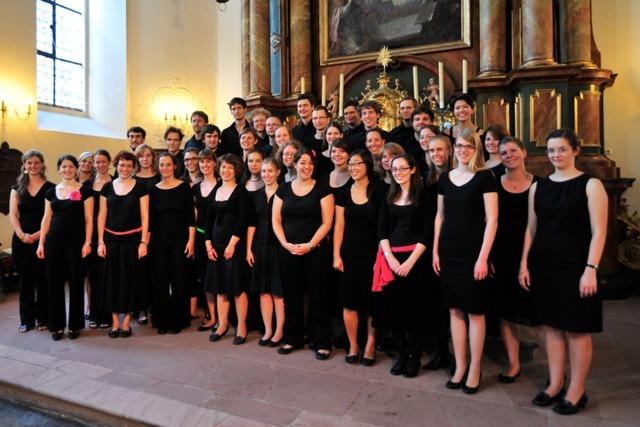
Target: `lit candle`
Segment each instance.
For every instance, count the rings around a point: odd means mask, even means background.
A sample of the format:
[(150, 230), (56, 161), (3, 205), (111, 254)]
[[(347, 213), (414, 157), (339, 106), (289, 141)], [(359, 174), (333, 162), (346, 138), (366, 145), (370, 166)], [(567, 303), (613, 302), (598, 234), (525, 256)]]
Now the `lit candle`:
[(301, 90), (300, 88), (301, 93), (305, 93), (306, 92), (305, 83), (305, 78), (301, 76), (300, 85)]
[(340, 72), (339, 83), (339, 109), (338, 113), (341, 118), (343, 116), (344, 96), (344, 74)]
[(444, 69), (443, 62), (439, 60), (438, 65), (438, 74), (439, 96), (439, 105), (441, 109), (443, 109), (445, 104), (444, 103)]
[(323, 74), (322, 76), (321, 87), (321, 105), (326, 106), (326, 75)]
[(466, 59), (463, 59), (462, 64), (462, 92), (466, 94), (468, 91), (468, 86), (467, 82), (468, 78), (468, 63)]
[(418, 71), (418, 67), (414, 65), (412, 68), (413, 70), (413, 91), (414, 97), (417, 101), (419, 97), (419, 88)]

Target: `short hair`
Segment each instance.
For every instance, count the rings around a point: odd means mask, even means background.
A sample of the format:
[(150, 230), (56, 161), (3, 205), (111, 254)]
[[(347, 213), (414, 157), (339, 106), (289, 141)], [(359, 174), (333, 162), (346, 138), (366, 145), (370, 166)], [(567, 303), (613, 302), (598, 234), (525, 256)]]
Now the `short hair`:
[(405, 96), (407, 97), (402, 98), (399, 103), (400, 104), (405, 101), (412, 101), (414, 105), (414, 108), (418, 108), (418, 102), (414, 97), (410, 96)]
[(210, 134), (217, 133), (219, 137), (221, 135), (221, 131), (220, 130), (216, 125), (212, 124), (207, 124), (204, 128), (203, 134)]
[(218, 164), (218, 170), (222, 163), (228, 163), (234, 167), (235, 177), (238, 182), (243, 175), (244, 169), (244, 165), (242, 161), (239, 157), (234, 154), (230, 153), (220, 156)]
[(110, 163), (111, 161), (111, 156), (109, 152), (107, 150), (103, 149), (98, 149), (94, 152), (94, 156), (103, 156), (107, 158)]
[(70, 154), (65, 154), (58, 158), (57, 163), (57, 168), (59, 169), (62, 163), (66, 160), (67, 160), (71, 161), (73, 165), (77, 168), (80, 166), (76, 157)]
[(295, 140), (291, 140), (289, 141), (284, 143), (279, 147), (277, 152), (275, 156), (276, 158), (280, 163), (280, 164), (284, 165), (283, 159), (283, 155), (286, 148), (290, 146), (291, 146), (298, 151), (303, 148), (303, 145), (299, 142)]
[(94, 152), (90, 151), (86, 151), (81, 153), (78, 159), (81, 162), (88, 158), (93, 158), (94, 156)]
[(171, 126), (167, 128), (164, 133), (163, 139), (166, 140), (169, 134), (172, 133), (178, 133), (181, 142), (184, 137), (184, 134), (181, 129), (173, 126)]
[(296, 101), (296, 105), (299, 101), (306, 100), (308, 100), (310, 103), (312, 107), (316, 105), (317, 105), (317, 101), (314, 95), (309, 93), (302, 93), (297, 97)]
[(382, 106), (376, 101), (372, 100), (368, 100), (358, 105), (358, 110), (360, 113), (364, 109), (372, 109), (379, 115), (383, 114), (382, 113)]
[(358, 101), (353, 99), (349, 99), (351, 100), (347, 100), (344, 105), (343, 110), (350, 106), (353, 107), (359, 112), (359, 107), (360, 105)]
[(197, 155), (198, 155), (200, 150), (198, 148), (194, 147), (189, 147), (183, 151), (183, 156), (188, 153), (194, 153)]
[(265, 164), (269, 164), (271, 165), (275, 168), (278, 173), (280, 173), (281, 169), (281, 164), (276, 158), (272, 157), (268, 157), (264, 159), (262, 165), (263, 167)]
[(136, 133), (141, 133), (144, 140), (145, 138), (146, 140), (146, 130), (139, 126), (133, 126), (128, 129), (126, 134), (128, 138), (131, 132)]
[(372, 132), (378, 133), (382, 140), (385, 141), (386, 141), (382, 128), (376, 127), (366, 131), (365, 135), (368, 136), (369, 133), (374, 133)]
[(169, 157), (174, 165), (175, 166), (179, 165), (178, 164), (176, 156), (175, 156), (167, 151), (163, 152), (158, 155), (158, 164), (163, 157)]
[(254, 138), (256, 141), (257, 142), (259, 138), (257, 132), (252, 128), (248, 127), (243, 129), (239, 132), (239, 137), (241, 137), (246, 134), (252, 134)]
[(513, 143), (517, 145), (520, 149), (524, 151), (526, 149), (524, 143), (519, 139), (512, 136), (505, 136), (499, 141), (499, 146), (505, 145), (509, 143)]
[[(485, 168), (485, 163), (482, 148), (482, 143), (480, 137), (477, 132), (473, 129), (465, 128), (459, 134), (457, 138), (459, 138), (473, 145), (475, 149), (471, 158), (469, 167), (472, 172), (476, 172)], [(454, 154), (453, 165), (454, 167), (458, 164)]]
[(455, 96), (451, 104), (454, 108), (457, 101), (462, 101), (466, 103), (472, 108), (474, 108), (474, 102), (473, 98), (469, 95), (465, 93)]
[(209, 118), (207, 114), (204, 112), (199, 110), (195, 110), (191, 115), (190, 119), (192, 120), (194, 116), (197, 116), (203, 119), (207, 123), (209, 122)]
[(429, 142), (442, 141), (446, 144), (449, 155), (446, 163), (441, 171), (438, 170), (431, 159), (431, 156), (427, 155), (427, 160), (428, 170), (427, 175), (424, 180), (424, 184), (427, 186), (434, 186), (437, 184), (440, 174), (445, 172), (451, 169), (452, 160), (453, 154), (452, 148), (451, 141), (449, 137), (441, 134), (436, 134)]
[(506, 136), (510, 136), (508, 131), (507, 130), (503, 125), (499, 124), (490, 124), (485, 130), (484, 132), (485, 138), (488, 133), (491, 133), (496, 139), (501, 140)]
[(411, 119), (412, 123), (416, 115), (426, 114), (429, 115), (431, 121), (433, 121), (435, 117), (435, 116), (432, 110), (427, 108), (421, 107), (413, 111), (412, 116), (411, 114)]
[(567, 140), (567, 141), (574, 151), (578, 150), (579, 146), (579, 142), (576, 133), (572, 130), (568, 128), (559, 128), (549, 133), (546, 139), (546, 142), (553, 138), (562, 138)]
[(350, 154), (351, 150), (351, 144), (349, 144), (346, 140), (342, 139), (337, 139), (333, 144), (331, 148), (337, 148), (341, 149), (347, 153), (348, 154)]
[[(152, 158), (152, 169), (154, 173), (157, 173), (157, 154), (155, 150), (149, 145), (145, 144), (142, 144), (137, 147), (136, 148), (134, 153), (137, 159), (138, 158), (139, 159), (143, 153), (143, 152), (148, 150), (151, 154)], [(139, 160), (138, 163), (137, 171), (139, 171)]]
[(323, 105), (316, 105), (315, 107), (314, 105), (313, 111), (323, 111), (326, 113), (327, 117), (327, 118), (331, 118), (331, 116), (327, 108)]
[(217, 157), (215, 153), (211, 150), (207, 148), (201, 150), (198, 155), (198, 160), (211, 160), (217, 163)]
[(136, 156), (132, 152), (124, 150), (120, 150), (115, 156), (113, 160), (113, 166), (117, 168), (119, 162), (122, 161), (131, 161), (134, 168), (134, 169), (137, 168), (138, 164), (138, 160)]
[(227, 104), (229, 107), (230, 108), (234, 105), (239, 105), (243, 107), (245, 109), (247, 108), (247, 104), (245, 100), (243, 98), (239, 97), (233, 97)]
[(267, 110), (263, 108), (258, 108), (250, 112), (251, 122), (256, 116), (260, 116), (261, 115), (266, 117), (264, 118), (269, 118), (271, 115), (271, 113)]
[(426, 125), (420, 129), (420, 132), (425, 129), (427, 129), (431, 130), (434, 134), (436, 136), (441, 135), (441, 133), (439, 127), (434, 125)]

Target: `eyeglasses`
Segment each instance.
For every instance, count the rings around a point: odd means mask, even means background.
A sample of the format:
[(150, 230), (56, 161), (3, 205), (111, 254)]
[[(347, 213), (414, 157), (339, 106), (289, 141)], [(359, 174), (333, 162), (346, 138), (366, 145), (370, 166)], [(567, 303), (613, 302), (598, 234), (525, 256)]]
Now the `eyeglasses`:
[(351, 162), (346, 165), (350, 168), (356, 167), (365, 163), (364, 161), (359, 161), (361, 162)]
[(569, 148), (563, 146), (556, 149), (552, 148), (547, 148), (546, 150), (547, 154), (548, 154), (552, 155), (556, 153), (563, 154), (569, 151)]
[(475, 151), (476, 148), (474, 146), (465, 144), (456, 144), (455, 143), (454, 148), (461, 151)]
[(391, 170), (392, 173), (404, 173), (410, 170), (412, 168), (408, 166), (403, 166), (405, 167), (392, 167)]
[(196, 157), (192, 157), (194, 158), (185, 158), (184, 161), (185, 162), (197, 161), (199, 159)]

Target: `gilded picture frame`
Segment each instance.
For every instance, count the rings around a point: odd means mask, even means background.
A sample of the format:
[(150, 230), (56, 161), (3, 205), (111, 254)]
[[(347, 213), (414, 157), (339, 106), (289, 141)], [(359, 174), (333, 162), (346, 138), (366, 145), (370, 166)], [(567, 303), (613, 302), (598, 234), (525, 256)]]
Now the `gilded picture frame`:
[(466, 48), (470, 46), (470, 0), (409, 0), (401, 4), (395, 4), (391, 1), (369, 0), (319, 0), (319, 49), (321, 66), (354, 62), (375, 59), (381, 46), (388, 46), (393, 56)]

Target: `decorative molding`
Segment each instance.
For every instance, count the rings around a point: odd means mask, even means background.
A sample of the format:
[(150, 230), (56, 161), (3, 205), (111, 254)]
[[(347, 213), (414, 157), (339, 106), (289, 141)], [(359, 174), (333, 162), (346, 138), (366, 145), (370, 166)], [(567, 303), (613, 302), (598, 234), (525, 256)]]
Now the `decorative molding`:
[[(502, 97), (495, 96), (489, 98), (486, 103), (483, 104), (483, 129), (485, 129), (491, 124), (499, 124), (505, 127), (508, 132), (511, 133), (510, 120), (510, 103)], [(499, 117), (500, 121), (493, 119), (495, 117)], [(490, 116), (492, 120), (489, 120)]]
[[(529, 103), (529, 141), (539, 147), (544, 147), (546, 144), (545, 140), (547, 135), (553, 130), (561, 127), (561, 94), (557, 93), (555, 89), (540, 89), (530, 96)], [(551, 122), (555, 115), (555, 123)]]
[(574, 97), (574, 129), (579, 138), (580, 145), (587, 147), (601, 147), (601, 142), (600, 138), (601, 130), (600, 107), (601, 93), (592, 86), (588, 91), (580, 91), (578, 95)]

